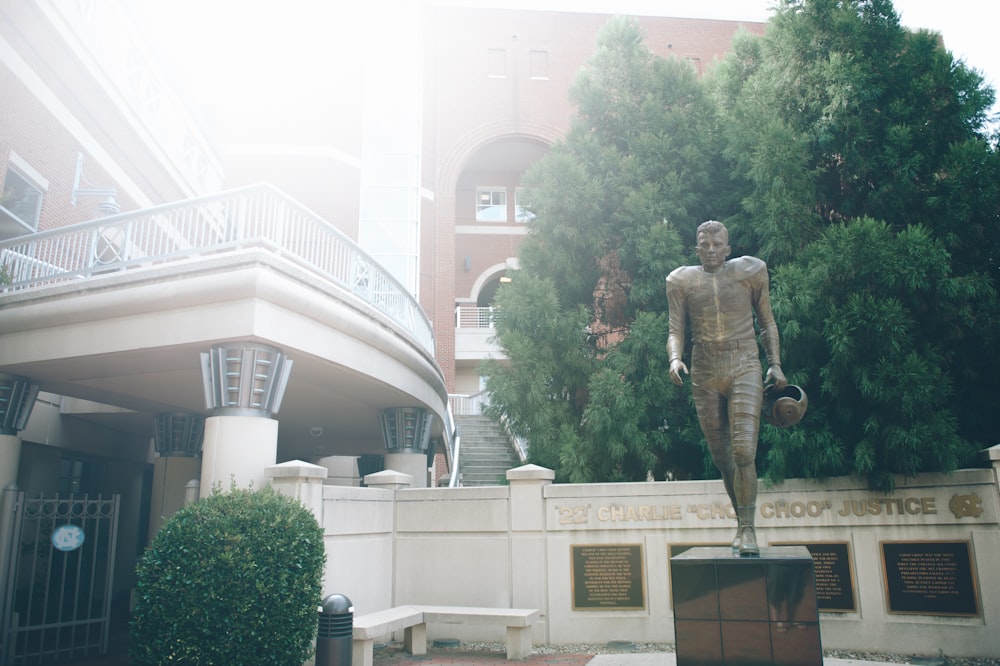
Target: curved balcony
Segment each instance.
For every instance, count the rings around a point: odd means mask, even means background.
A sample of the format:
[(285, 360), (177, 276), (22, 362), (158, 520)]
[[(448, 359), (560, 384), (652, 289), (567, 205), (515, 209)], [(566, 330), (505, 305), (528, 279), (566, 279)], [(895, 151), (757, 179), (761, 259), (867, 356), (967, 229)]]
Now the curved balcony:
[(387, 272), (331, 224), (269, 185), (258, 185), (223, 193), (95, 220), (85, 223), (42, 232), (0, 243), (0, 268), (9, 283), (0, 287), (4, 291), (20, 290), (141, 267), (155, 266), (259, 246), (296, 263), (358, 297), (390, 317), (433, 354), (433, 337), (429, 320), (411, 295)]
[(45, 391), (125, 408), (151, 433), (152, 414), (171, 412), (205, 413), (199, 357), (212, 346), (236, 340), (274, 345), (296, 361), (280, 417), (279, 455), (286, 458), (382, 452), (379, 410), (404, 405), (429, 408), (444, 424), (447, 399), (443, 376), (435, 360), (431, 325), (417, 301), (384, 269), (332, 225), (271, 186), (259, 185), (29, 235), (0, 243), (0, 338), (0, 371), (29, 376)]

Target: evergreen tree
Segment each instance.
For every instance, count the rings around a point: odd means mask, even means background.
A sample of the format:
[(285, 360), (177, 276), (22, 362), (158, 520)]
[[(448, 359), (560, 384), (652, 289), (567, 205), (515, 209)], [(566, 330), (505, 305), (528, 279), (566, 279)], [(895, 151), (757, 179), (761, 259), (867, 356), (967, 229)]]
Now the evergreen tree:
[(773, 300), (785, 331), (785, 363), (813, 396), (807, 420), (791, 431), (766, 428), (761, 433), (767, 473), (773, 480), (789, 476), (866, 475), (874, 488), (891, 489), (893, 474), (914, 475), (918, 472), (952, 470), (972, 461), (970, 443), (959, 434), (958, 421), (949, 403), (954, 387), (942, 339), (922, 333), (926, 304), (946, 298), (954, 307), (970, 306), (979, 298), (976, 284), (952, 275), (947, 251), (923, 226), (913, 225), (895, 233), (886, 223), (866, 217), (831, 226), (802, 253), (799, 261), (776, 270)]
[(773, 478), (849, 473), (867, 475), (874, 488), (892, 488), (892, 474), (953, 469), (973, 462), (975, 448), (988, 442), (981, 415), (986, 414), (988, 387), (998, 371), (996, 294), (998, 225), (997, 153), (986, 134), (985, 119), (994, 95), (979, 75), (953, 60), (933, 34), (903, 30), (889, 0), (801, 0), (781, 2), (764, 38), (742, 37), (714, 80), (734, 174), (753, 185), (732, 234), (770, 262), (776, 312), (784, 337), (785, 364), (812, 397), (807, 420), (795, 431), (764, 430), (766, 473)]
[(696, 223), (719, 211), (736, 210), (738, 198), (729, 195), (711, 102), (689, 63), (658, 59), (647, 50), (635, 21), (616, 17), (602, 30), (596, 54), (574, 83), (571, 94), (580, 111), (566, 138), (525, 176), (535, 220), (520, 252), (521, 269), (498, 295), (497, 341), (513, 362), (487, 364), (486, 373), (494, 413), (506, 416), (516, 432), (529, 438), (531, 461), (557, 470), (557, 479), (576, 482), (644, 480), (647, 475), (704, 476), (706, 463), (687, 398), (673, 390), (667, 375), (665, 275), (685, 260), (681, 247), (692, 247)]
[[(995, 96), (977, 73), (954, 61), (935, 34), (904, 30), (889, 0), (782, 0), (764, 38), (744, 34), (734, 45), (734, 50), (717, 73), (720, 108), (727, 140), (727, 151), (739, 178), (747, 178), (754, 187), (744, 202), (747, 214), (739, 225), (730, 224), (732, 234), (774, 266), (794, 259), (797, 252), (819, 237), (826, 226), (867, 215), (888, 222), (895, 230), (918, 222), (944, 234), (956, 229), (953, 211), (931, 204), (951, 177), (957, 151), (981, 161), (991, 152), (985, 140), (985, 119)], [(995, 223), (996, 203), (987, 214)]]

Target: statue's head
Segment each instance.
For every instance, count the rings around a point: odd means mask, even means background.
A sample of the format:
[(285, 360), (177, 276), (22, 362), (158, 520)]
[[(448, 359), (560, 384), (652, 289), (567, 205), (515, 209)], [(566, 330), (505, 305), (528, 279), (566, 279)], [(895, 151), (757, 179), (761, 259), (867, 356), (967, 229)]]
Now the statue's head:
[(704, 233), (713, 234), (724, 233), (728, 242), (728, 229), (723, 223), (715, 220), (709, 220), (700, 224), (697, 229), (697, 235)]
[(710, 220), (699, 225), (696, 235), (696, 251), (704, 269), (709, 272), (714, 272), (720, 269), (731, 252), (728, 230), (721, 222)]

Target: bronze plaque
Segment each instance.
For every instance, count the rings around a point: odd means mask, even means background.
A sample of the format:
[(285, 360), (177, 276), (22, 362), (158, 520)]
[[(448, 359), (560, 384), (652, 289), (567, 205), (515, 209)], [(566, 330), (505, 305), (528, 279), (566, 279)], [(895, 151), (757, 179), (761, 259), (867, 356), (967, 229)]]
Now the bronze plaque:
[(857, 610), (854, 591), (853, 570), (851, 563), (849, 542), (829, 542), (801, 543), (797, 542), (782, 545), (801, 545), (807, 548), (814, 562), (815, 590), (819, 612), (853, 612)]
[(573, 610), (645, 610), (642, 548), (641, 544), (600, 544), (596, 545), (571, 545)]
[(881, 542), (888, 611), (892, 613), (901, 613), (958, 616), (979, 616), (979, 607), (969, 541), (941, 542), (914, 541)]

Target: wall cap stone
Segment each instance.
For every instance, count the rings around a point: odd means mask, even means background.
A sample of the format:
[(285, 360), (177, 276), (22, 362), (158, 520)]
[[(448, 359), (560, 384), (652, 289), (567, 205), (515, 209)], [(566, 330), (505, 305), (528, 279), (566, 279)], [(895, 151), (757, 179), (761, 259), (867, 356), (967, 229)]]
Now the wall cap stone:
[(529, 464), (508, 470), (506, 474), (507, 481), (529, 481), (533, 480), (538, 481), (553, 481), (555, 477), (555, 471), (533, 464)]
[(389, 486), (404, 487), (408, 487), (412, 485), (413, 481), (413, 476), (405, 473), (389, 469), (364, 476), (364, 482), (366, 486), (385, 487)]
[(982, 450), (980, 453), (983, 458), (987, 460), (994, 461), (1000, 460), (1000, 443)]
[(303, 461), (299, 460), (293, 460), (270, 466), (265, 468), (265, 475), (273, 479), (303, 478), (308, 479), (325, 479), (328, 474), (328, 470), (324, 467)]

